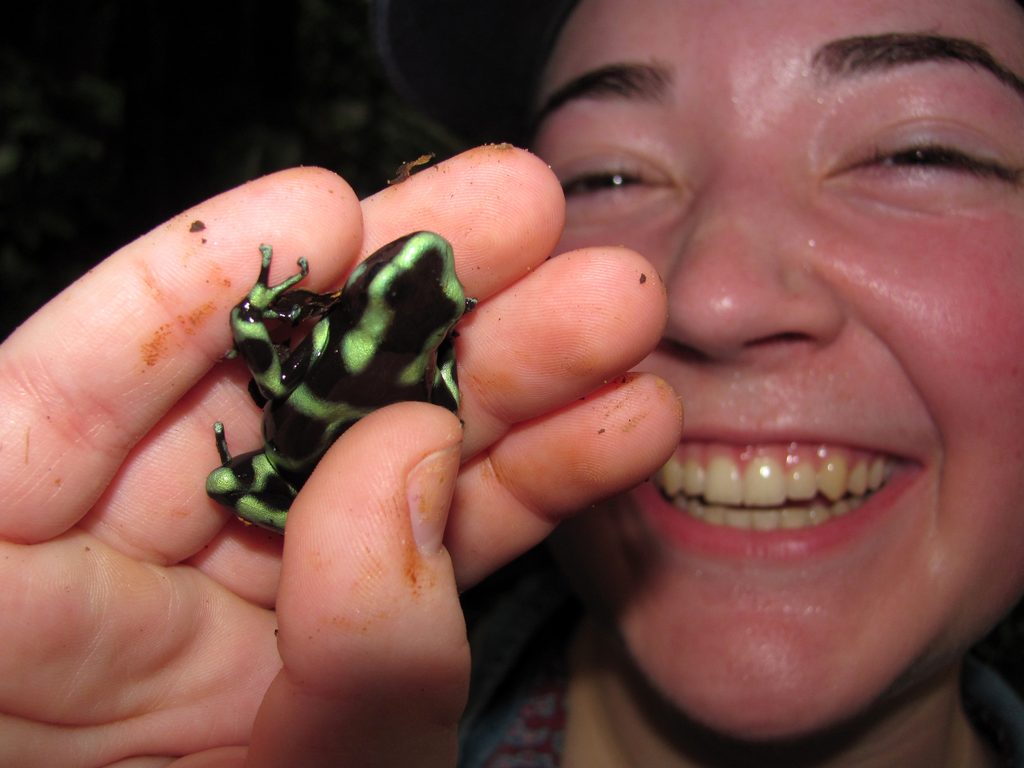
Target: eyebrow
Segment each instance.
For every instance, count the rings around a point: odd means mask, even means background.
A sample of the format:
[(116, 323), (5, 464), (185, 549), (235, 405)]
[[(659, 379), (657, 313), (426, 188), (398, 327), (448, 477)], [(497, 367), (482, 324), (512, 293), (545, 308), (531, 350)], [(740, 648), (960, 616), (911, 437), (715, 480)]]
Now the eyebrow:
[(851, 37), (830, 42), (818, 50), (812, 60), (812, 68), (836, 76), (848, 76), (866, 72), (891, 69), (899, 66), (932, 61), (949, 61), (966, 64), (986, 71), (1024, 97), (1024, 81), (1007, 66), (998, 61), (985, 47), (965, 39), (930, 34), (894, 33), (881, 35)]
[[(812, 68), (833, 76), (851, 76), (865, 72), (891, 69), (899, 66), (932, 61), (951, 61), (983, 69), (1024, 97), (1024, 80), (990, 53), (985, 47), (966, 39), (930, 34), (893, 33), (877, 35), (856, 36), (832, 41), (821, 47), (812, 58)], [(549, 114), (573, 100), (591, 98), (623, 97), (655, 102), (665, 100), (673, 81), (672, 69), (665, 64), (624, 62), (600, 67), (566, 83), (547, 97), (530, 122), (530, 136)]]
[(570, 101), (589, 98), (597, 99), (609, 97), (617, 97), (655, 102), (664, 100), (672, 83), (672, 73), (668, 66), (658, 63), (640, 63), (627, 62), (612, 64), (590, 71), (567, 83), (548, 96), (533, 117), (530, 125), (534, 128), (551, 113)]

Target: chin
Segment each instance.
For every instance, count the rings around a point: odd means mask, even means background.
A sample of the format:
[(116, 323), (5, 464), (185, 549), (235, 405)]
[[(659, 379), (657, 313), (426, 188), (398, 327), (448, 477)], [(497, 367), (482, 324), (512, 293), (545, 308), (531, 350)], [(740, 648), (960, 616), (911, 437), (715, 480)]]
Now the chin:
[(950, 655), (926, 652), (922, 641), (932, 621), (908, 622), (901, 631), (870, 624), (878, 587), (848, 576), (838, 579), (802, 563), (739, 566), (723, 558), (695, 560), (651, 547), (648, 529), (634, 512), (611, 509), (567, 522), (552, 541), (563, 569), (605, 631), (605, 638), (623, 667), (631, 696), (647, 708), (671, 740), (681, 734), (746, 742), (801, 742), (858, 728), (898, 702), (892, 691), (910, 670), (917, 670), (917, 683), (904, 688), (903, 694), (922, 689), (922, 679), (934, 679), (953, 666)]
[[(738, 637), (704, 636), (667, 639), (663, 618), (648, 623), (635, 615), (624, 618), (620, 631), (628, 663), (636, 670), (634, 694), (665, 710), (657, 719), (666, 722), (677, 719), (677, 724), (710, 731), (736, 740), (761, 742), (800, 739), (832, 729), (856, 719), (888, 689), (884, 681), (872, 681), (868, 674), (855, 679), (850, 667), (834, 675), (813, 657), (805, 637), (786, 638), (784, 631), (776, 631), (773, 637), (752, 628), (747, 635)], [(652, 622), (659, 630), (649, 629)]]

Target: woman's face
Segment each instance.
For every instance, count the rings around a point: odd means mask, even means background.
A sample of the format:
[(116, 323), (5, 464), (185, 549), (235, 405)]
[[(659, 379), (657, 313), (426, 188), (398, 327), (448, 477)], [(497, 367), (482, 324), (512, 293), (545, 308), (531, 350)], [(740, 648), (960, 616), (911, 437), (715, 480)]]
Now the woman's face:
[(585, 0), (570, 18), (543, 78), (538, 104), (546, 106), (534, 146), (566, 185), (568, 221), (562, 245), (626, 244), (650, 258), (667, 286), (670, 310), (664, 341), (642, 366), (671, 382), (686, 405), (687, 427), (675, 457), (659, 478), (562, 528), (557, 544), (569, 571), (587, 597), (614, 620), (638, 668), (675, 704), (710, 726), (747, 737), (805, 733), (861, 711), (887, 692), (947, 672), (966, 648), (1011, 605), (1024, 585), (1024, 89), (1010, 72), (1024, 73), (1024, 13), (1010, 0), (748, 1)]

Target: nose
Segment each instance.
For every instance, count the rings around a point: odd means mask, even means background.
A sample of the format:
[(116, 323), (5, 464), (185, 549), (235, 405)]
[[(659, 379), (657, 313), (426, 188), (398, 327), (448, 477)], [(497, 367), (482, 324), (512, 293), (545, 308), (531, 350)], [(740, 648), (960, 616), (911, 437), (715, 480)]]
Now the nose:
[(669, 299), (668, 339), (704, 359), (725, 360), (746, 360), (778, 354), (781, 350), (805, 349), (827, 344), (837, 336), (845, 320), (842, 305), (822, 270), (821, 244), (808, 233), (813, 232), (799, 217), (757, 200), (744, 205), (738, 196), (726, 204), (708, 205), (693, 212), (688, 229), (666, 276)]

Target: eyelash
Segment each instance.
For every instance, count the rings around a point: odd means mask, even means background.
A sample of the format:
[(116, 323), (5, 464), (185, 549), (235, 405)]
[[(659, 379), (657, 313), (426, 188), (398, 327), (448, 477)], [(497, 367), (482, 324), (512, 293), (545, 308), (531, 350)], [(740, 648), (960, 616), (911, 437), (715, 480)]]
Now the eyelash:
[(576, 195), (593, 194), (621, 189), (641, 182), (640, 177), (625, 172), (603, 171), (583, 174), (569, 179), (562, 183), (563, 192), (566, 197)]
[(1021, 181), (1022, 173), (1020, 169), (1013, 169), (994, 161), (979, 159), (956, 149), (939, 145), (925, 145), (892, 152), (876, 149), (873, 155), (866, 160), (855, 164), (852, 168), (883, 167), (897, 168), (932, 167), (957, 171), (980, 177), (994, 179), (1016, 185)]
[[(923, 145), (890, 152), (877, 148), (869, 158), (853, 165), (851, 169), (868, 168), (933, 168), (965, 173), (977, 177), (997, 180), (1016, 186), (1024, 182), (1024, 170), (1011, 168), (995, 161), (974, 157), (960, 150), (940, 145)], [(638, 175), (622, 171), (598, 171), (580, 175), (566, 180), (562, 185), (565, 197), (610, 193), (634, 185), (643, 183), (643, 179)]]

